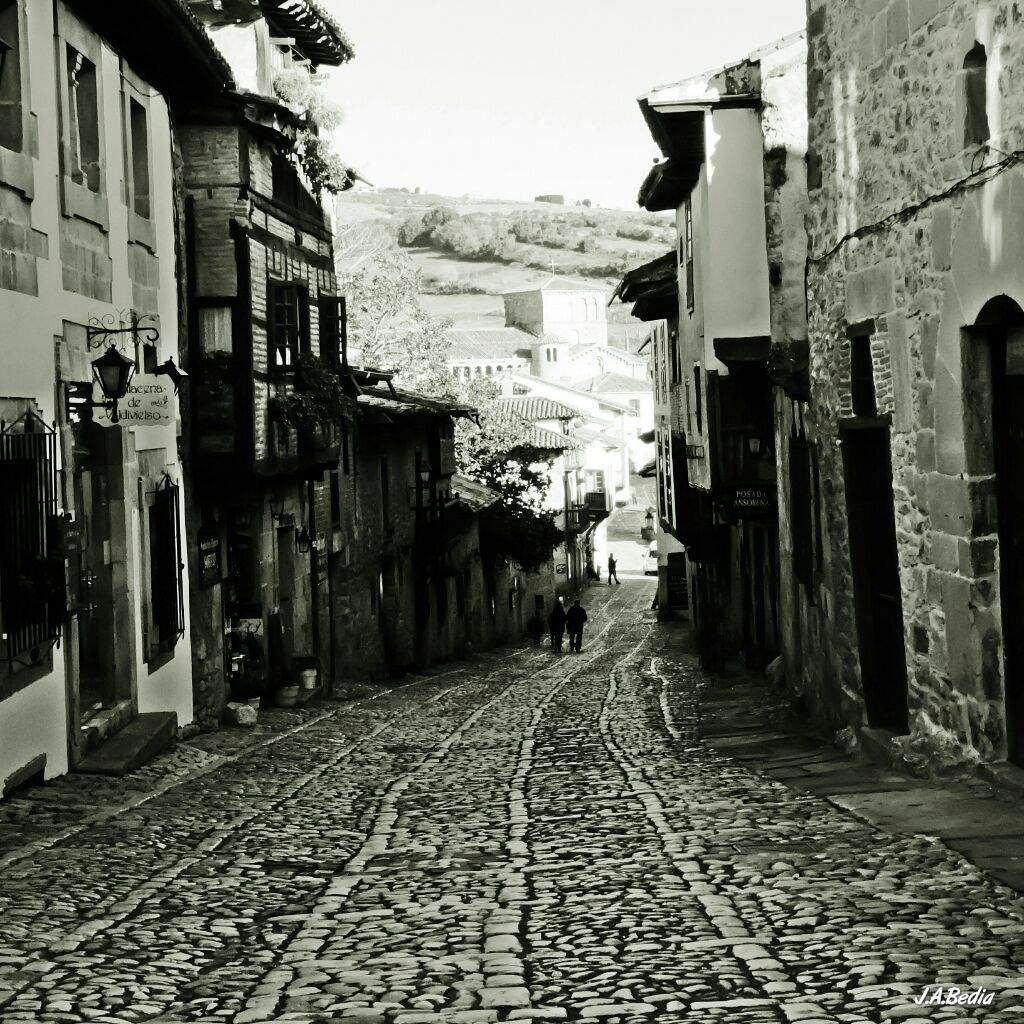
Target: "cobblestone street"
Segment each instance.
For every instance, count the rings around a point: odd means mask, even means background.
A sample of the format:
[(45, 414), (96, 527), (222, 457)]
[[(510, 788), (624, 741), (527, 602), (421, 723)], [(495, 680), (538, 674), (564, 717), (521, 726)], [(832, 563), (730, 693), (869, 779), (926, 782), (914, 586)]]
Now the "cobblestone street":
[[(363, 701), (335, 706), (264, 742), (76, 824), (58, 820), (50, 831), (4, 825), (0, 890), (0, 1019), (6, 1024), (63, 1021), (322, 1022), (418, 1024), (537, 1019), (748, 1021), (1019, 1021), (1024, 1019), (1024, 902), (932, 839), (888, 836), (818, 797), (797, 793), (707, 748), (699, 740), (698, 672), (691, 660), (669, 658), (649, 608), (653, 584), (632, 581), (586, 592), (591, 626), (579, 657), (522, 647), (497, 651)], [(990, 1006), (913, 1005), (929, 983), (995, 990)]]

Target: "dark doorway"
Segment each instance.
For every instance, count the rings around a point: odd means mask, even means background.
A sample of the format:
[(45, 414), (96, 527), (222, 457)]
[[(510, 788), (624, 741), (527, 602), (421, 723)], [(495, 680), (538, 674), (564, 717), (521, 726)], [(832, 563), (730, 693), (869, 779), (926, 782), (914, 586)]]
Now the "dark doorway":
[(81, 601), (78, 611), (78, 634), (79, 724), (84, 725), (95, 715), (131, 693), (119, 692), (116, 653), (114, 639), (114, 596), (109, 554), (112, 545), (111, 526), (111, 486), (107, 450), (111, 442), (119, 440), (116, 429), (108, 433), (98, 425), (85, 421), (74, 425), (74, 460), (73, 477), (74, 501), (81, 540), (79, 572), (81, 583)]
[(889, 427), (886, 420), (867, 420), (843, 431), (843, 459), (862, 684), (868, 722), (872, 726), (903, 733), (908, 731), (907, 687), (903, 613), (896, 538)]
[(1024, 766), (1024, 631), (1019, 628), (1024, 609), (1024, 326), (1024, 314), (1017, 305), (1004, 298), (988, 304), (979, 320), (984, 326), (990, 357), (992, 433), (991, 461), (996, 475), (997, 517), (1001, 617), (1003, 624), (1005, 710), (1008, 760)]

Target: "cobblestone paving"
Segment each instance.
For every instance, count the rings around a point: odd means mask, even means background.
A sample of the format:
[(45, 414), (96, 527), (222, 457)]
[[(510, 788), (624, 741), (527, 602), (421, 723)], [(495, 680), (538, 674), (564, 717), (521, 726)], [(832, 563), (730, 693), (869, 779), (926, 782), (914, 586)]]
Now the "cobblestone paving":
[[(0, 1022), (24, 1024), (49, 1021), (419, 1024), (546, 1020), (738, 1022), (1024, 1021), (1024, 900), (999, 887), (936, 841), (885, 835), (825, 801), (789, 790), (700, 744), (696, 666), (661, 657), (657, 626), (649, 619), (650, 583), (590, 590), (591, 629), (579, 657), (522, 648), (504, 650), (330, 714), (311, 716), (293, 730), (118, 812), (60, 832), (10, 833), (0, 884)], [(927, 983), (996, 990), (991, 1006), (916, 1006), (911, 1001)]]

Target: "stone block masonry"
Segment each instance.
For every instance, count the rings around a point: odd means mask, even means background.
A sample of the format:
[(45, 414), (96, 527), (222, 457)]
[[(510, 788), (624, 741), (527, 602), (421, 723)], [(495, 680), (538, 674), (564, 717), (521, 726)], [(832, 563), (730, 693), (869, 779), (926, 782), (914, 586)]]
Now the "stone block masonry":
[[(942, 197), (950, 185), (1024, 145), (1024, 50), (1024, 18), (1016, 3), (955, 0), (875, 0), (854, 5), (836, 0), (812, 0), (809, 10), (809, 164), (821, 170), (810, 182), (808, 291), (811, 383), (807, 420), (819, 440), (821, 482), (836, 506), (826, 514), (825, 537), (831, 571), (816, 582), (816, 600), (832, 612), (820, 621), (832, 660), (849, 666), (822, 699), (853, 726), (866, 722), (849, 543), (841, 427), (852, 414), (849, 327), (871, 319), (871, 364), (878, 411), (889, 418), (895, 519), (906, 649), (891, 655), (906, 659), (911, 734), (923, 742), (952, 745), (965, 761), (998, 760), (1008, 752), (1004, 629), (1000, 597), (997, 489), (992, 450), (992, 388), (983, 328), (987, 304), (1003, 295), (1024, 302), (1024, 175), (1014, 167)], [(983, 77), (992, 150), (985, 152), (970, 137), (965, 61), (984, 47)]]

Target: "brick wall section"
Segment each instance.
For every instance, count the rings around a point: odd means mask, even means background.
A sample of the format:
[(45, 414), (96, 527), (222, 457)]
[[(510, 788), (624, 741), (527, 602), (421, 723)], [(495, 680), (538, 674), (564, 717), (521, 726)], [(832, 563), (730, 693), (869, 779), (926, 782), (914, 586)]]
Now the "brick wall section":
[[(989, 190), (1002, 206), (984, 231), (981, 193), (969, 190), (935, 202), (824, 256), (844, 234), (926, 198), (937, 196), (988, 158), (965, 146), (964, 56), (978, 41), (988, 53), (991, 144), (1005, 153), (1020, 148), (1024, 134), (1024, 66), (1020, 58), (1024, 27), (1019, 5), (1007, 1), (984, 4), (959, 0), (861, 0), (812, 0), (809, 6), (809, 161), (812, 189), (808, 228), (812, 257), (808, 278), (811, 318), (812, 418), (821, 443), (823, 484), (827, 487), (828, 542), (834, 571), (820, 597), (832, 611), (827, 643), (835, 671), (836, 688), (817, 697), (851, 723), (863, 718), (837, 421), (849, 409), (845, 326), (870, 317), (879, 325), (871, 347), (880, 407), (892, 414), (892, 460), (912, 732), (955, 748), (966, 758), (997, 759), (1005, 753), (998, 581), (995, 564), (992, 477), (972, 475), (965, 434), (958, 332), (977, 316), (969, 296), (988, 273), (994, 294), (1018, 288), (1000, 268), (1002, 246), (991, 245), (992, 229), (1005, 240), (1017, 235), (1019, 200), (1007, 197), (1012, 171)], [(948, 339), (950, 358), (936, 368), (942, 336)]]

